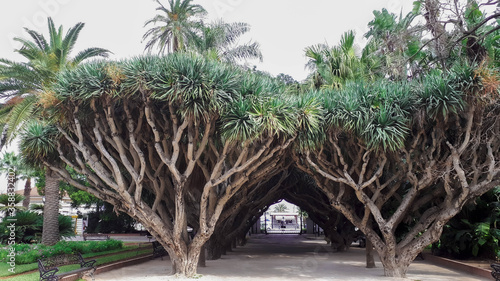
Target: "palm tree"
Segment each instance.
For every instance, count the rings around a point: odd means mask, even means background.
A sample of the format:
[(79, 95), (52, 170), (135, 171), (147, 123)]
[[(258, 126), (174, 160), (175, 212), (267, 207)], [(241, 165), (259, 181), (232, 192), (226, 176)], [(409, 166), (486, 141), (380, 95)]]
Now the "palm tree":
[(13, 152), (8, 152), (4, 154), (2, 159), (0, 159), (0, 171), (8, 173), (8, 172), (13, 170), (15, 174), (14, 181), (14, 185), (19, 179), (26, 180), (24, 190), (24, 195), (23, 206), (26, 210), (29, 208), (31, 188), (31, 179), (34, 175), (34, 170), (26, 165), (21, 157)]
[(282, 203), (275, 205), (274, 208), (274, 212), (283, 213), (281, 212), (286, 212), (288, 208), (286, 204)]
[(48, 245), (53, 245), (59, 241), (60, 235), (58, 231), (59, 227), (58, 219), (59, 215), (59, 178), (47, 167), (47, 163), (57, 161), (57, 154), (55, 144), (58, 134), (57, 129), (49, 124), (40, 122), (29, 122), (21, 133), (20, 149), (26, 160), (31, 166), (45, 168), (45, 199), (43, 213), (42, 243)]
[[(107, 57), (110, 51), (100, 48), (88, 48), (80, 52), (74, 57), (69, 57), (72, 51), (84, 24), (80, 22), (74, 26), (63, 36), (63, 29), (61, 25), (57, 30), (52, 19), (48, 17), (49, 40), (35, 30), (25, 29), (33, 41), (21, 38), (14, 38), (23, 45), (17, 52), (26, 58), (29, 62), (16, 62), (0, 58), (0, 97), (9, 99), (0, 112), (0, 124), (4, 124), (2, 138), (8, 143), (16, 137), (17, 132), (24, 131), (27, 121), (35, 119), (42, 120), (43, 116), (35, 111), (35, 105), (40, 104), (47, 106), (57, 104), (57, 100), (48, 88), (53, 84), (59, 72), (66, 69), (71, 69), (87, 59), (98, 57)], [(59, 238), (57, 222), (58, 212), (58, 178), (52, 177), (50, 170), (46, 169), (46, 203), (53, 207), (44, 213), (44, 223), (42, 243), (49, 245), (55, 244)], [(43, 146), (32, 146), (31, 149), (44, 149)], [(40, 154), (46, 154), (47, 150), (38, 152)], [(49, 145), (51, 140), (46, 140)]]
[(165, 7), (159, 0), (155, 1), (160, 5), (156, 10), (161, 12), (161, 14), (157, 14), (155, 17), (147, 21), (144, 26), (160, 24), (149, 29), (143, 36), (143, 40), (150, 39), (146, 44), (145, 50), (151, 51), (156, 44), (159, 49), (159, 53), (174, 52), (186, 49), (186, 44), (188, 44), (189, 40), (194, 37), (196, 28), (201, 24), (191, 19), (206, 14), (206, 10), (200, 5), (192, 4), (192, 0), (169, 0), (169, 7)]
[(363, 76), (363, 68), (359, 57), (356, 55), (354, 42), (355, 36), (354, 31), (348, 31), (343, 34), (339, 45), (334, 47), (330, 47), (326, 44), (321, 44), (310, 46), (305, 49), (305, 54), (309, 59), (306, 67), (314, 71), (310, 78), (315, 86), (319, 86), (322, 88), (341, 88), (348, 80), (354, 80)]
[(373, 11), (374, 19), (368, 23), (370, 29), (364, 36), (370, 40), (366, 49), (372, 49), (371, 54), (377, 57), (381, 62), (381, 66), (379, 70), (383, 76), (387, 76), (393, 78), (406, 79), (407, 75), (413, 76), (419, 71), (429, 58), (429, 55), (422, 51), (421, 47), (423, 43), (421, 41), (423, 28), (419, 26), (411, 26), (418, 14), (420, 9), (416, 9), (405, 16), (401, 14), (398, 18), (394, 13), (389, 13), (385, 8), (380, 11)]
[(262, 53), (261, 53), (258, 42), (250, 42), (246, 44), (237, 44), (240, 37), (250, 30), (250, 26), (246, 23), (237, 22), (233, 23), (226, 23), (222, 21), (217, 21), (205, 26), (200, 27), (201, 34), (193, 38), (193, 49), (199, 53), (209, 58), (232, 63), (242, 59), (258, 59), (262, 61)]
[[(27, 62), (16, 62), (5, 59), (0, 59), (0, 97), (8, 99), (0, 111), (0, 123), (3, 124), (4, 131), (1, 139), (8, 143), (13, 140), (25, 121), (31, 119), (34, 112), (35, 103), (45, 104), (57, 102), (46, 89), (54, 82), (57, 75), (62, 70), (74, 67), (85, 60), (96, 57), (107, 57), (111, 51), (100, 48), (88, 48), (80, 52), (73, 59), (69, 56), (85, 23), (79, 23), (69, 29), (64, 37), (62, 25), (57, 30), (52, 19), (48, 17), (49, 40), (34, 30), (25, 29), (33, 41), (21, 38), (14, 39), (22, 44), (22, 48), (15, 50), (29, 61)], [(0, 143), (0, 148), (6, 143)]]

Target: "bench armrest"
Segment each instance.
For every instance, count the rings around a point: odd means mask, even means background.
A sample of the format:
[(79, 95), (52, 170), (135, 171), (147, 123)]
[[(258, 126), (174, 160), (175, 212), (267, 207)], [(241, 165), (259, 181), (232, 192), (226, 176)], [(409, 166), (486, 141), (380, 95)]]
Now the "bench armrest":
[(53, 277), (59, 270), (58, 268), (54, 268), (43, 272), (41, 270), (40, 273), (40, 280), (51, 279), (48, 277)]
[(82, 269), (84, 267), (95, 267), (96, 260), (88, 260), (90, 261), (85, 261), (81, 263), (81, 264)]

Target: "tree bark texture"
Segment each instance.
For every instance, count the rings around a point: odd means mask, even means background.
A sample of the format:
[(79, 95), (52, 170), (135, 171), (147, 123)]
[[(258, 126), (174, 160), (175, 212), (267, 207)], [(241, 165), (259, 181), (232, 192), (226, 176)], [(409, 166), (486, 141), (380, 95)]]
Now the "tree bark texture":
[(31, 179), (32, 178), (28, 177), (25, 183), (24, 194), (23, 194), (25, 198), (23, 201), (23, 207), (27, 209), (29, 209), (30, 202), (31, 186)]
[(49, 169), (47, 168), (46, 174), (45, 185), (45, 198), (43, 215), (42, 244), (47, 245), (53, 245), (57, 243), (60, 239), (59, 232), (59, 224), (58, 220), (59, 214), (59, 177)]
[(370, 240), (367, 239), (366, 242), (366, 268), (374, 268), (376, 267), (373, 252), (373, 246)]
[[(58, 144), (58, 151), (63, 164), (86, 176), (91, 186), (87, 187), (73, 179), (62, 166), (47, 163), (53, 171), (75, 186), (113, 204), (116, 210), (124, 212), (143, 224), (150, 232), (168, 251), (174, 263), (173, 273), (191, 277), (195, 274), (201, 248), (210, 238), (227, 203), (235, 196), (247, 193), (259, 183), (264, 182), (285, 168), (283, 162), (285, 153), (295, 137), (277, 139), (273, 136), (263, 134), (260, 138), (240, 142), (232, 139), (221, 140), (215, 131), (218, 115), (212, 114), (201, 120), (191, 116), (178, 116), (178, 104), (165, 104), (160, 106), (149, 98), (132, 102), (125, 100), (117, 102), (108, 97), (92, 100), (88, 108), (81, 109), (79, 105), (71, 104), (73, 113), (68, 118), (68, 126), (57, 126), (64, 138)], [(188, 224), (198, 230), (193, 239), (189, 239), (187, 231)], [(88, 111), (84, 118), (79, 114), (81, 110)]]

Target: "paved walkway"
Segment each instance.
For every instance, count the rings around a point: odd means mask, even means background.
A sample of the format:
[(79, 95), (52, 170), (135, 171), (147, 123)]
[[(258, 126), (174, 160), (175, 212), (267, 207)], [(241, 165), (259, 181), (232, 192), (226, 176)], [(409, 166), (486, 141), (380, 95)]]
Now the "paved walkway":
[[(198, 273), (202, 276), (196, 280), (209, 281), (221, 280), (252, 281), (262, 280), (279, 281), (293, 281), (316, 280), (320, 281), (333, 280), (370, 280), (457, 281), (466, 281), (489, 280), (433, 265), (426, 261), (417, 260), (410, 266), (407, 278), (402, 279), (384, 277), (381, 263), (377, 260), (375, 269), (365, 269), (365, 249), (354, 247), (347, 252), (341, 253), (333, 253), (323, 240), (311, 239), (311, 237), (296, 235), (253, 235), (246, 246), (238, 248), (219, 259), (214, 261), (207, 261), (207, 267), (198, 269)], [(157, 280), (185, 280), (170, 276), (170, 261), (166, 257), (165, 260), (158, 259), (96, 275), (96, 281), (107, 281), (118, 280), (122, 281)]]

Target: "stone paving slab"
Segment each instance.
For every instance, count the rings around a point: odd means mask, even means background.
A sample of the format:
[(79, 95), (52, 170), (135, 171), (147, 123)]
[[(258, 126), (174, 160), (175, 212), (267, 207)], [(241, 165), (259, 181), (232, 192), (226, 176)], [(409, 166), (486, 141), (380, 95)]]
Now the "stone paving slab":
[[(427, 261), (416, 260), (410, 267), (407, 278), (389, 278), (384, 276), (381, 264), (376, 257), (376, 268), (372, 269), (365, 268), (365, 252), (363, 248), (352, 247), (349, 251), (341, 253), (332, 252), (324, 240), (320, 239), (306, 239), (311, 237), (296, 235), (253, 235), (246, 246), (237, 248), (215, 261), (207, 261), (207, 267), (197, 269), (201, 277), (195, 280), (209, 281), (215, 280), (254, 281), (260, 280), (279, 281), (293, 281), (316, 280), (320, 281), (333, 280), (358, 280), (429, 281), (476, 281), (489, 279), (470, 275), (457, 271), (434, 265)], [(157, 259), (136, 265), (122, 268), (96, 275), (96, 281), (109, 281), (118, 280), (122, 281), (157, 280), (193, 280), (169, 276), (171, 262), (166, 257), (165, 260)]]

